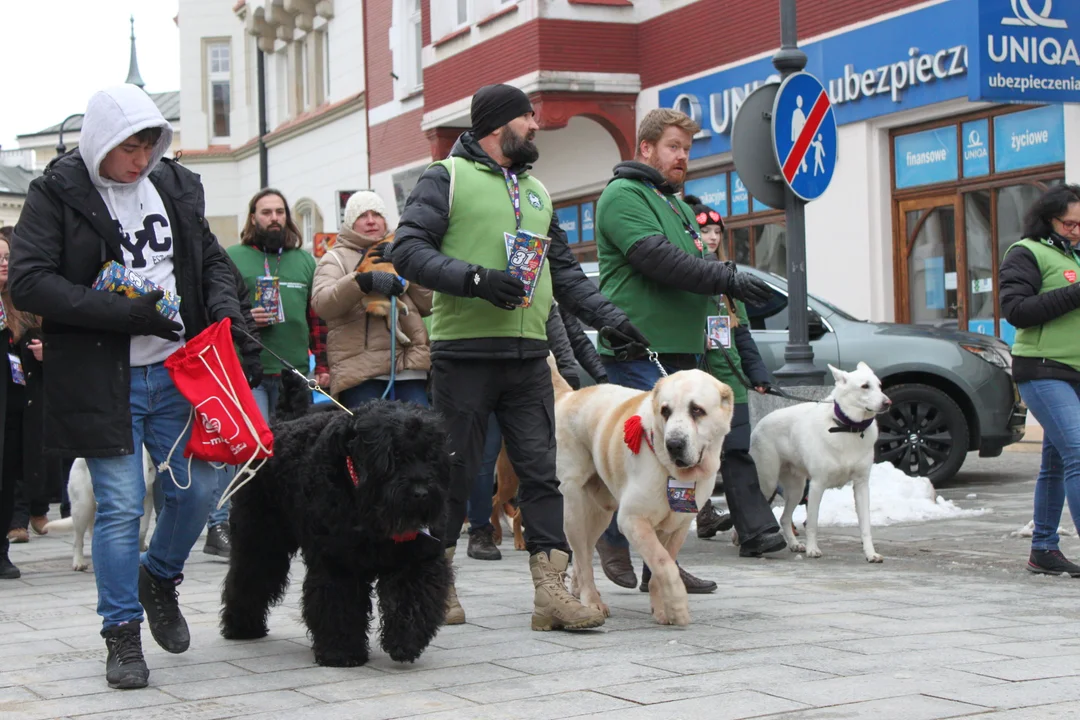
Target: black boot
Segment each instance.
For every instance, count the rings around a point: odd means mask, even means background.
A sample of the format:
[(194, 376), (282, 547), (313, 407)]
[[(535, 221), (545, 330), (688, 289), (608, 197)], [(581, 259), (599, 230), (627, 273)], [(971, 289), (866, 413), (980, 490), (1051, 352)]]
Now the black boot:
[(106, 666), (106, 678), (110, 688), (119, 689), (134, 689), (147, 687), (149, 673), (142, 651), (140, 625), (140, 621), (135, 621), (104, 629), (100, 633), (105, 640), (108, 651)]
[(203, 553), (224, 558), (228, 558), (230, 554), (231, 543), (227, 523), (221, 523), (208, 529), (206, 542), (203, 549)]
[(786, 540), (781, 532), (765, 532), (750, 540), (740, 543), (739, 553), (740, 557), (760, 557), (765, 554), (770, 553), (777, 552), (783, 549), (787, 546)]
[(1080, 578), (1080, 566), (1068, 561), (1060, 550), (1033, 550), (1030, 554), (1026, 569), (1033, 573), (1059, 576), (1067, 574), (1075, 578)]
[(0, 579), (8, 580), (19, 579), (21, 576), (21, 570), (11, 562), (6, 553), (3, 553), (0, 557)]
[(190, 642), (188, 626), (180, 611), (178, 603), (178, 586), (182, 580), (182, 575), (173, 580), (160, 580), (151, 575), (144, 566), (140, 565), (139, 580), (139, 599), (145, 611), (152, 636), (162, 648), (171, 653), (183, 653), (188, 649)]
[(467, 552), (468, 557), (480, 560), (502, 560), (501, 550), (495, 546), (493, 537), (494, 528), (490, 523), (474, 530), (470, 528)]
[[(688, 594), (708, 594), (713, 592), (718, 588), (717, 583), (694, 576), (679, 566), (679, 571), (680, 577)], [(651, 575), (651, 570), (646, 564), (643, 568), (641, 584), (639, 588), (640, 592), (648, 592)]]

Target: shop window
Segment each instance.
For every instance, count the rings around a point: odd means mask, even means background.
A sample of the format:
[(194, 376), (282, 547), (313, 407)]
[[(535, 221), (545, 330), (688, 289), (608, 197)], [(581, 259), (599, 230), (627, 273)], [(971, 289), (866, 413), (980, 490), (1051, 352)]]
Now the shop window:
[(773, 273), (782, 277), (786, 276), (786, 227), (781, 224), (770, 224), (755, 226), (754, 267), (760, 270)]
[(908, 256), (908, 276), (910, 323), (943, 326), (955, 325), (959, 315), (956, 258), (956, 222), (955, 211), (952, 206), (936, 206), (923, 209), (913, 209), (905, 213), (906, 227), (911, 249)]
[(967, 305), (969, 330), (989, 335), (997, 334), (994, 324), (996, 299), (995, 294), (997, 264), (994, 257), (993, 238), (993, 219), (991, 213), (991, 191), (981, 190), (964, 194), (964, 224), (966, 239), (968, 301)]

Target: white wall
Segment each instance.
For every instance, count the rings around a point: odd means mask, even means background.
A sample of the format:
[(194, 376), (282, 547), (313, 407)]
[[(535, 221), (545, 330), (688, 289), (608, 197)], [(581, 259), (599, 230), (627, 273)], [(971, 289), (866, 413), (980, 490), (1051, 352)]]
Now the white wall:
[(330, 103), (335, 102), (364, 91), (363, 14), (362, 1), (334, 2), (334, 18), (328, 23), (330, 52)]
[(1068, 183), (1080, 184), (1080, 104), (1069, 104), (1064, 106), (1065, 127), (1073, 130), (1065, 132), (1066, 152), (1066, 179)]
[(532, 172), (545, 186), (555, 201), (600, 188), (610, 179), (613, 167), (621, 160), (615, 141), (607, 130), (594, 121), (584, 117), (573, 117), (564, 129), (538, 132), (535, 140), (540, 156)]
[(206, 209), (205, 214), (211, 216), (246, 215), (246, 205), (249, 195), (245, 195), (238, 183), (237, 163), (231, 162), (217, 162), (215, 163), (185, 163), (185, 166), (201, 176), (205, 194)]

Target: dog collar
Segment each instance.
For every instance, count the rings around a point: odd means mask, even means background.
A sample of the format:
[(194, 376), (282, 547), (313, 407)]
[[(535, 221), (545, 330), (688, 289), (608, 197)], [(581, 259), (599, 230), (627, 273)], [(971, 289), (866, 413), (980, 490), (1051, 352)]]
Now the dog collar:
[(356, 471), (354, 463), (351, 456), (346, 456), (346, 462), (347, 470), (354, 487), (358, 487), (360, 483), (359, 477)]
[(418, 535), (418, 531), (413, 531), (394, 535), (391, 535), (391, 539), (396, 543), (400, 543), (415, 540)]
[(848, 417), (842, 410), (838, 403), (834, 402), (834, 415), (836, 426), (829, 428), (829, 433), (836, 433), (845, 432), (853, 434), (858, 433), (862, 438), (866, 430), (875, 422), (873, 417), (863, 421), (857, 422)]
[(624, 422), (624, 442), (634, 455), (639, 453), (642, 440), (644, 439), (650, 450), (655, 454), (655, 449), (653, 443), (653, 435), (651, 431), (645, 431), (642, 422), (641, 416), (637, 415), (633, 415)]

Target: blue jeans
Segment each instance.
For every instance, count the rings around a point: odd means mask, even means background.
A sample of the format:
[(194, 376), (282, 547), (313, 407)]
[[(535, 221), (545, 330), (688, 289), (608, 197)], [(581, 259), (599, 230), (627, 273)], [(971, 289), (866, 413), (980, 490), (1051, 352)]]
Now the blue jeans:
[[(189, 485), (188, 462), (182, 455), (191, 431), (186, 428), (192, 407), (176, 388), (162, 363), (149, 366), (131, 368), (130, 400), (134, 454), (116, 457), (87, 458), (97, 505), (92, 549), (98, 593), (98, 611), (105, 627), (142, 619), (143, 613), (138, 596), (139, 562), (154, 576), (161, 579), (181, 578), (186, 559), (204, 527), (217, 480), (215, 470), (207, 463), (192, 458), (190, 484), (186, 490), (176, 487)], [(148, 551), (139, 557), (139, 528), (145, 494), (144, 468), (141, 447), (145, 445), (156, 465), (164, 461), (179, 436), (179, 442), (170, 463), (176, 482), (166, 473), (161, 478), (163, 501)]]
[(490, 523), (491, 516), (495, 466), (502, 446), (502, 435), (495, 415), (493, 412), (489, 419), (481, 466), (474, 480), (471, 492), (468, 499), (467, 512), (470, 525), (470, 533), (476, 530), (487, 527)]
[[(662, 376), (656, 364), (649, 360), (635, 360), (637, 361), (615, 362), (604, 363), (610, 383), (643, 391), (651, 390)], [(629, 548), (629, 541), (619, 530), (617, 524), (617, 514), (613, 514), (610, 524), (603, 534), (604, 539), (613, 547)], [(665, 366), (665, 370), (669, 373), (677, 372), (677, 368)]]
[(1080, 528), (1080, 385), (1053, 379), (1041, 379), (1017, 383), (1024, 402), (1044, 430), (1041, 466), (1034, 493), (1034, 529), (1031, 546), (1033, 550), (1059, 550), (1058, 529), (1066, 497), (1075, 524)]
[(266, 375), (258, 387), (252, 389), (252, 393), (259, 409), (267, 423), (271, 422), (272, 417), (276, 410), (282, 387), (281, 375)]
[[(339, 397), (339, 402), (349, 408), (355, 407), (366, 401), (381, 398), (387, 387), (387, 381), (381, 380), (367, 380), (358, 385), (342, 391)], [(427, 384), (425, 380), (407, 380), (403, 381), (395, 381), (392, 393), (388, 398), (409, 402), (425, 407), (429, 406), (426, 388)]]
[(223, 493), (236, 474), (236, 466), (227, 465), (221, 469), (215, 468), (217, 485), (211, 499), (210, 510), (206, 527), (211, 528), (228, 522), (229, 511), (231, 500), (227, 502), (219, 509), (217, 505)]

